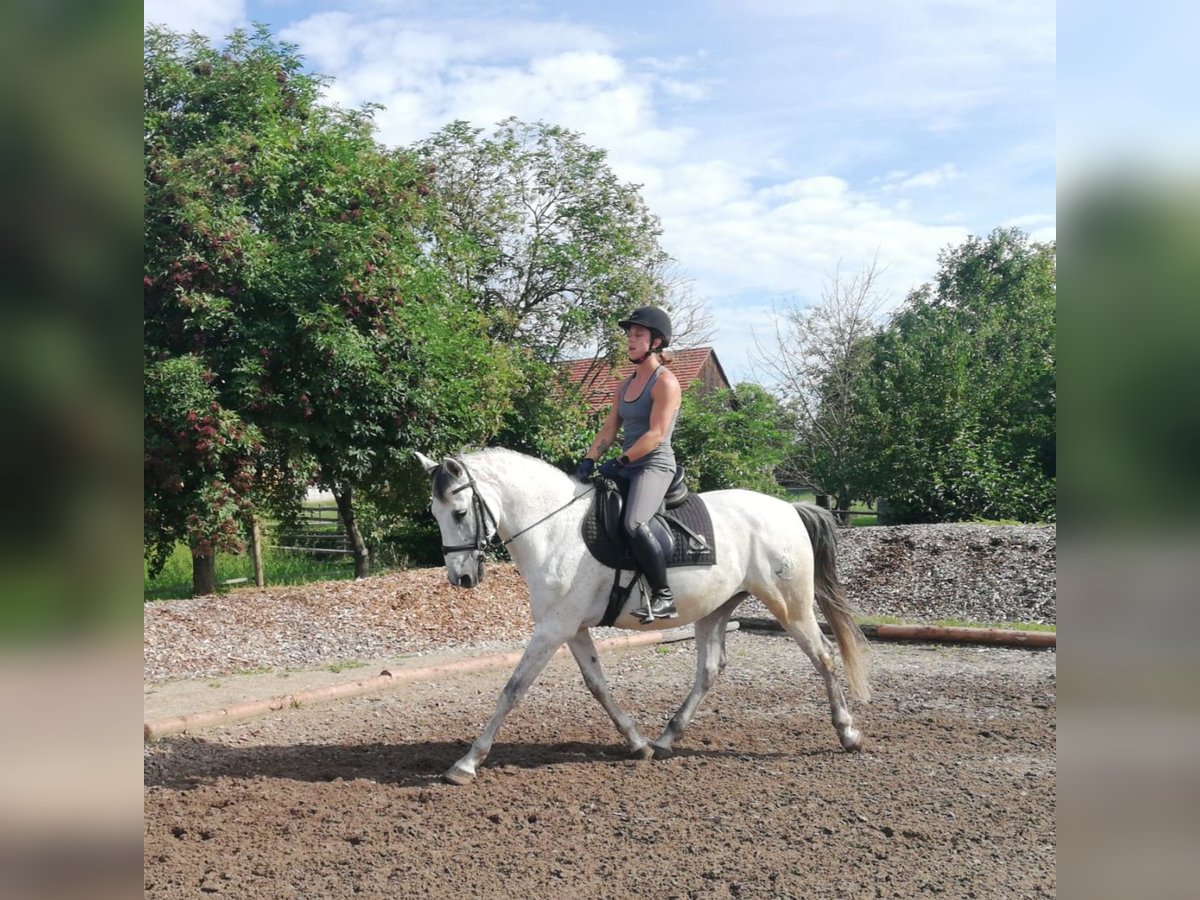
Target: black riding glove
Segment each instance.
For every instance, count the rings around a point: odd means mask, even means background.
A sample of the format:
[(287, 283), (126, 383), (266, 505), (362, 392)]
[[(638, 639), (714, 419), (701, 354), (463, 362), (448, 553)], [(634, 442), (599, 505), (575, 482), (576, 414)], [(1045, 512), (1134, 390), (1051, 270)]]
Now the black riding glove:
[(595, 460), (584, 456), (579, 463), (576, 472), (576, 477), (579, 481), (584, 482), (588, 481), (592, 476), (595, 470)]
[(598, 473), (603, 477), (610, 479), (614, 479), (618, 478), (623, 465), (621, 460), (625, 457), (619, 458), (612, 458), (603, 463), (599, 468)]

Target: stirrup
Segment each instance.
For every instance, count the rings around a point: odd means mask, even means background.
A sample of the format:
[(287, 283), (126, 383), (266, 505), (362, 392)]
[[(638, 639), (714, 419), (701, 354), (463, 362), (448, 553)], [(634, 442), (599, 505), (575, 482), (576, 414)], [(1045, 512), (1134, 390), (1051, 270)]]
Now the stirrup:
[[(674, 601), (673, 594), (667, 592), (667, 597), (650, 595), (645, 606), (633, 611), (633, 615), (641, 619), (642, 624), (648, 624), (659, 618), (670, 619), (679, 617)], [(655, 609), (656, 605), (662, 609)]]

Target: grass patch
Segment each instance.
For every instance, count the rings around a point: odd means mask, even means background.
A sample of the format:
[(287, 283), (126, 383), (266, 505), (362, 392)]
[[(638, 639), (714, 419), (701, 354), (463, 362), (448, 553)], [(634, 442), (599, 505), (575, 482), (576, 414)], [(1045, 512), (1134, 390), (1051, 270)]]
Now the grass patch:
[(366, 663), (356, 660), (350, 660), (332, 664), (328, 666), (329, 671), (335, 673), (339, 673), (346, 670), (365, 667)]
[[(874, 526), (878, 524), (878, 516), (873, 512), (868, 512), (868, 507), (860, 503), (851, 504), (850, 527)], [(790, 502), (796, 503), (801, 502), (816, 503), (816, 494), (811, 490), (787, 489), (786, 499)]]
[[(321, 554), (319, 558), (265, 548), (263, 556), (265, 576), (268, 585), (302, 584), (326, 580), (348, 580), (354, 577), (353, 559), (348, 555)], [(144, 561), (144, 601), (187, 598), (192, 595), (192, 559), (187, 545), (179, 544), (157, 578), (151, 579)], [(253, 585), (253, 562), (248, 555), (218, 554), (215, 565), (215, 577), (218, 593), (228, 590), (230, 586), (223, 583), (244, 577), (247, 581), (238, 586)]]
[(911, 624), (898, 617), (889, 615), (887, 616), (872, 616), (856, 617), (855, 620), (860, 626), (865, 625), (878, 625), (889, 624), (894, 625)]
[(1006, 622), (984, 623), (951, 618), (938, 620), (932, 623), (939, 627), (970, 628), (989, 628), (1056, 633), (1056, 624), (1020, 622)]
[(855, 621), (861, 626), (894, 625), (930, 625), (949, 628), (1001, 629), (1056, 633), (1056, 624), (1021, 622), (994, 622), (990, 623), (950, 618), (937, 620), (932, 622), (919, 622), (889, 615), (856, 617)]

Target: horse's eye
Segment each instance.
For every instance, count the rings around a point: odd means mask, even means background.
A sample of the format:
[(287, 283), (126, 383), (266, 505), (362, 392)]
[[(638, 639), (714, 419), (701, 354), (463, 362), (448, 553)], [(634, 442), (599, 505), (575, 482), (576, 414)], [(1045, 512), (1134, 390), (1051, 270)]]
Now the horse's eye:
[(467, 510), (456, 510), (453, 514), (455, 520), (461, 522), (465, 520), (467, 514)]

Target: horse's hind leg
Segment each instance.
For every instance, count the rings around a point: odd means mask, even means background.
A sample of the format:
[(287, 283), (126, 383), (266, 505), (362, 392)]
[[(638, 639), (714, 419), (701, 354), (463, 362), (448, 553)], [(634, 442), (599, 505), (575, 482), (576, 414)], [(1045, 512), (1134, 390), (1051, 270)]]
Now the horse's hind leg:
[(726, 639), (727, 633), (727, 624), (736, 608), (750, 595), (744, 592), (736, 595), (716, 612), (723, 614), (723, 618), (717, 631), (719, 642), (719, 657), (718, 674), (723, 673), (727, 665)]
[(652, 754), (649, 742), (640, 735), (633, 720), (618, 706), (611, 693), (599, 662), (596, 647), (587, 629), (582, 629), (568, 641), (568, 645), (579, 667), (587, 688), (602, 706), (627, 742), (630, 755), (644, 759), (650, 758)]
[(824, 682), (830, 705), (832, 720), (842, 747), (847, 750), (860, 750), (862, 745), (861, 733), (855, 728), (842, 690), (836, 676), (836, 664), (829, 644), (824, 637), (811, 610), (801, 621), (783, 621), (783, 626), (808, 657)]
[(673, 753), (673, 743), (680, 736), (692, 719), (699, 705), (713, 685), (726, 664), (725, 643), (725, 630), (730, 617), (746, 595), (739, 594), (695, 624), (695, 638), (697, 649), (697, 668), (695, 681), (691, 691), (659, 737), (652, 744), (654, 757), (660, 759), (669, 758)]

